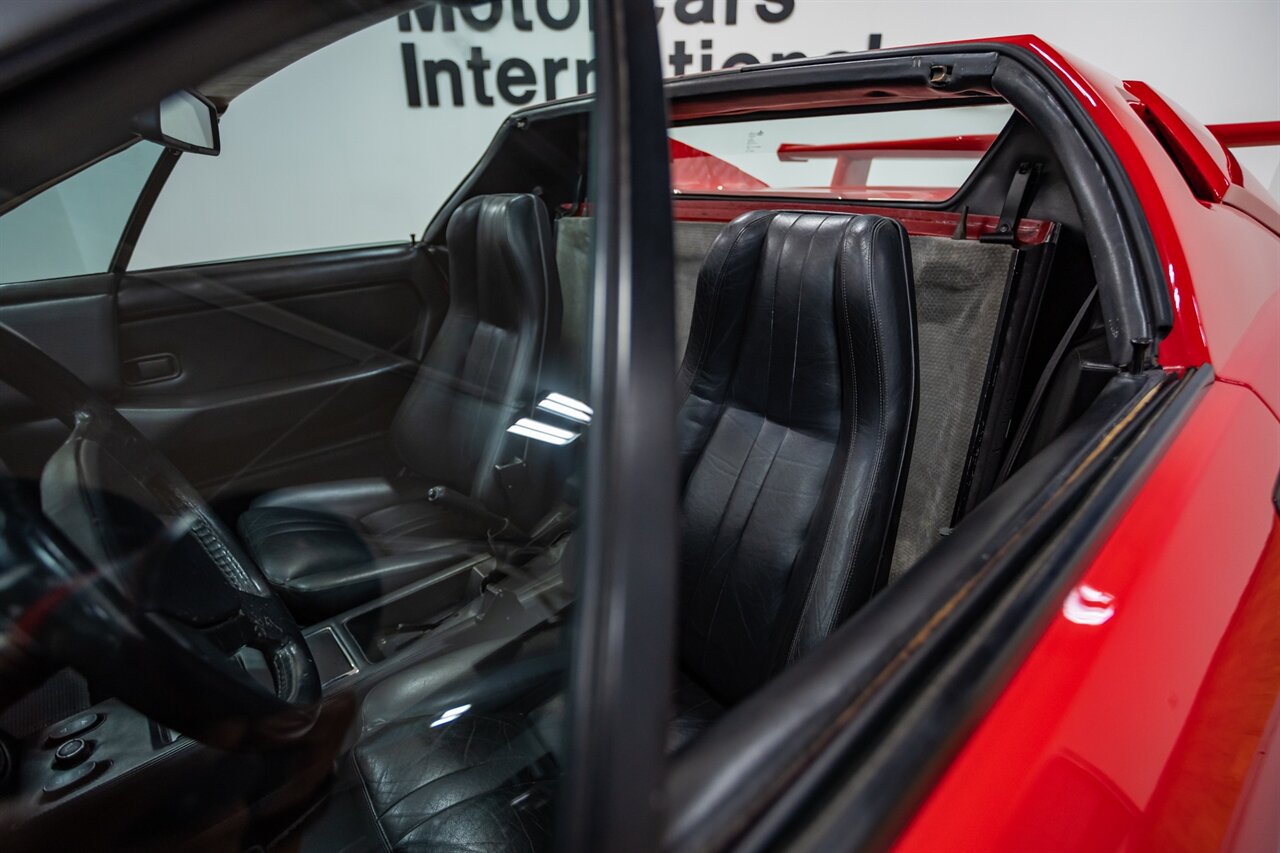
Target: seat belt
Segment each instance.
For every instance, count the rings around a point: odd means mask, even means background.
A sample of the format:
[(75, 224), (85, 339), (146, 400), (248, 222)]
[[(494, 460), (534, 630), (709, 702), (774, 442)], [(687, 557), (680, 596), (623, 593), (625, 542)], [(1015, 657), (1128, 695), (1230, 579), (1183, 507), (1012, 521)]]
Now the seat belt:
[(980, 243), (997, 243), (1016, 246), (1018, 242), (1017, 233), (1018, 223), (1027, 207), (1038, 183), (1042, 165), (1038, 162), (1024, 162), (1019, 165), (1009, 186), (996, 230), (979, 238)]
[(1097, 286), (1095, 285), (1073, 318), (1048, 360), (1040, 376), (1028, 402), (1025, 413), (1003, 463), (996, 484), (1002, 483), (1009, 477), (1013, 464), (1020, 454), (1030, 431), (1052, 378), (1093, 305), (1097, 292)]

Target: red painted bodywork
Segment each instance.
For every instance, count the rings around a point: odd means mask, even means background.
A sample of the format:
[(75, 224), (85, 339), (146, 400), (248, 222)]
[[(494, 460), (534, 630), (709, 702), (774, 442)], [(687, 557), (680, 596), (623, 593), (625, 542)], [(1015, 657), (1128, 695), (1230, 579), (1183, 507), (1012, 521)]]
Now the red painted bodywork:
[(695, 147), (674, 139), (669, 139), (671, 180), (673, 189), (678, 192), (712, 192), (716, 191), (737, 192), (753, 192), (768, 188), (764, 182), (727, 162)]
[(1280, 145), (1280, 121), (1267, 121), (1263, 122), (1232, 123), (1209, 125), (1208, 130), (1224, 145), (1229, 148), (1246, 147), (1273, 146)]
[(776, 149), (779, 161), (805, 161), (831, 159), (835, 163), (828, 188), (798, 188), (802, 192), (838, 197), (885, 200), (944, 201), (955, 193), (956, 187), (910, 187), (874, 186), (868, 183), (872, 164), (876, 159), (969, 159), (976, 163), (995, 141), (995, 134), (979, 134), (929, 138), (818, 144), (783, 143)]
[[(1276, 143), (1280, 122), (1206, 128), (1147, 84), (1120, 81), (1028, 35), (996, 40), (1022, 49), (1061, 80), (1118, 159), (1145, 216), (1171, 302), (1173, 325), (1156, 353), (1159, 364), (1174, 373), (1211, 364), (1215, 377), (1088, 560), (1078, 581), (914, 813), (894, 845), (899, 853), (932, 853), (943, 850), (1280, 850), (1280, 518), (1273, 500), (1280, 472), (1280, 208), (1235, 161), (1230, 146)], [(770, 110), (858, 104), (870, 95), (852, 88), (802, 96), (782, 92), (673, 105), (674, 121)], [(761, 202), (675, 198), (676, 218), (721, 220)], [(946, 234), (955, 214), (894, 211), (913, 233)], [(969, 233), (989, 226), (988, 217), (969, 216)], [(832, 201), (832, 209), (858, 209)]]
[(982, 153), (989, 149), (996, 139), (996, 134), (974, 134), (941, 137), (825, 144), (802, 144), (784, 143), (779, 145), (777, 153), (780, 160), (809, 159), (817, 155), (831, 155), (840, 156), (851, 154), (890, 156), (903, 158), (915, 156), (923, 157), (966, 156)]
[(1273, 713), (1280, 684), (1280, 529), (1270, 498), (1280, 464), (1280, 424), (1248, 389), (1215, 382), (1078, 583), (1112, 596), (1113, 616), (1100, 624), (1079, 624), (1064, 605), (899, 840), (898, 851), (933, 851), (946, 849), (1139, 851), (1214, 850), (1226, 839), (1256, 756), (1269, 747), (1261, 738)]
[(926, 202), (945, 201), (955, 193), (956, 187), (872, 186), (867, 183), (872, 161), (876, 159), (949, 158), (971, 159), (976, 163), (996, 139), (994, 133), (933, 138), (811, 145), (784, 143), (776, 149), (779, 161), (834, 160), (833, 176), (827, 186), (771, 186), (722, 159), (674, 138), (669, 140), (672, 190), (677, 193), (714, 194), (718, 193), (835, 199)]
[[(900, 836), (897, 851), (982, 850), (1149, 850), (1276, 849), (1280, 824), (1271, 794), (1280, 789), (1280, 767), (1265, 755), (1280, 749), (1280, 525), (1272, 498), (1280, 466), (1280, 239), (1264, 220), (1278, 208), (1242, 174), (1219, 138), (1142, 84), (1126, 84), (1069, 57), (1034, 36), (1002, 39), (1032, 52), (1065, 83), (1119, 158), (1146, 216), (1172, 299), (1175, 326), (1160, 347), (1159, 362), (1171, 370), (1211, 363), (1217, 377), (1086, 567), (1074, 593), (1108, 596), (1113, 615), (1096, 625), (1065, 602)], [(1166, 138), (1159, 138), (1148, 123), (1154, 114)], [(1203, 196), (1206, 186), (1219, 194), (1216, 201)]]

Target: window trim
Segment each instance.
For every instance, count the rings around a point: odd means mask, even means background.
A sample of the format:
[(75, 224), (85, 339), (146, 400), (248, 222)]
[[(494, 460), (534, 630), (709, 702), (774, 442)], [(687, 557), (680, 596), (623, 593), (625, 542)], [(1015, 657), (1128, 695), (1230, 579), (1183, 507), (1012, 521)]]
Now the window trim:
[(596, 227), (593, 343), (591, 353), (595, 439), (589, 447), (585, 506), (590, 507), (583, 551), (578, 623), (571, 667), (570, 754), (561, 792), (558, 847), (572, 851), (647, 851), (658, 849), (664, 825), (663, 791), (666, 783), (666, 732), (674, 665), (677, 504), (674, 356), (673, 234), (669, 228), (643, 228), (641, 223), (671, 221), (665, 106), (656, 23), (651, 5), (594, 0), (597, 70), (593, 140)]
[(107, 272), (113, 275), (119, 276), (125, 273), (142, 230), (159, 195), (181, 156), (181, 151), (164, 147), (137, 197), (125, 224), (110, 261)]

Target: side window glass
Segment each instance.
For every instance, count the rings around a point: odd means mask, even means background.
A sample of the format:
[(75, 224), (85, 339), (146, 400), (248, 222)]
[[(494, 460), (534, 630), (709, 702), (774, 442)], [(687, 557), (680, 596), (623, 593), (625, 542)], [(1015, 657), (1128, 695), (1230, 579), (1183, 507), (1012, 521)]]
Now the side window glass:
[(133, 145), (90, 166), (37, 195), (0, 217), (0, 284), (58, 278), (106, 272), (131, 211), (162, 150), (160, 146), (144, 141)]
[[(218, 157), (183, 156), (175, 166), (141, 233), (128, 268), (136, 270), (406, 241), (418, 234), (481, 158), (491, 139), (513, 108), (591, 90), (596, 70), (589, 51), (587, 4), (562, 2), (548, 5), (489, 3), (461, 7), (428, 5), (377, 24), (306, 56), (235, 96), (219, 122), (222, 150)], [(216, 85), (205, 93), (217, 97)]]

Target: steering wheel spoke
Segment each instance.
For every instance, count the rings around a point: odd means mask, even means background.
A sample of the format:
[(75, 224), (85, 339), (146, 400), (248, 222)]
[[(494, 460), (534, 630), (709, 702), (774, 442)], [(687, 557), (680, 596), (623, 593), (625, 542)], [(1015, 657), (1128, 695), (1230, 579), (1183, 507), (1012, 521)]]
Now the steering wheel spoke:
[[(305, 734), (318, 714), (321, 682), (299, 627), (239, 543), (190, 483), (118, 412), (70, 372), (26, 340), (0, 324), (0, 378), (71, 428), (71, 435), (54, 454), (40, 480), (40, 506), (35, 506), (30, 491), (0, 480), (0, 551), (21, 565), (23, 582), (0, 589), (0, 607), (48, 659), (80, 669), (102, 688), (173, 728), (220, 747), (259, 747), (293, 740)], [(272, 678), (258, 678), (236, 658), (245, 647), (260, 651)]]

